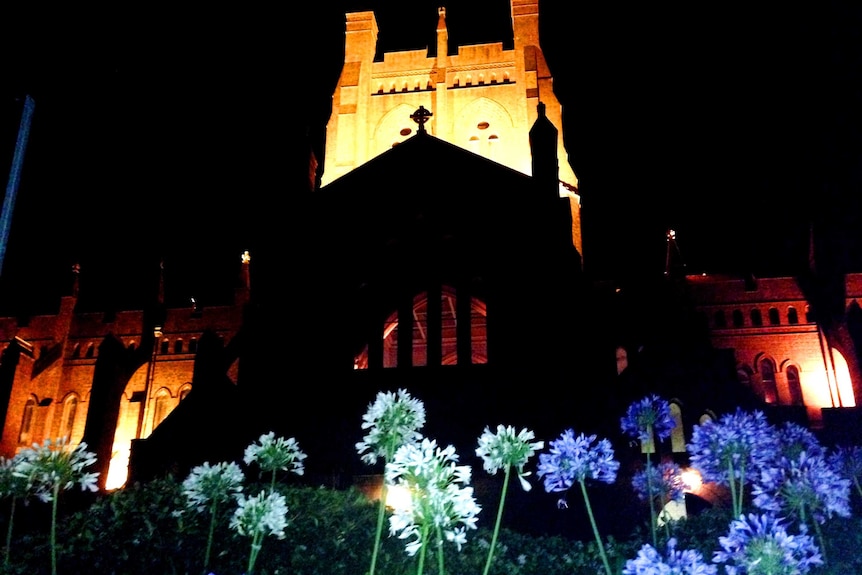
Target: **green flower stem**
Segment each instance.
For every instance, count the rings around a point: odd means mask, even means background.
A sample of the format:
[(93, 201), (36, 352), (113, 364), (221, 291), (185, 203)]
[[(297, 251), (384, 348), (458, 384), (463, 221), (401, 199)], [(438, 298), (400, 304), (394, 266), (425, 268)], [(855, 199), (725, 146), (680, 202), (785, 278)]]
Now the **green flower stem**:
[(417, 575), (423, 575), (424, 569), (425, 553), (426, 555), (428, 532), (429, 529), (427, 524), (424, 524), (422, 528), (422, 544), (419, 553), (418, 565), (417, 570)]
[[(650, 525), (653, 547), (657, 549), (658, 548), (657, 539), (657, 515), (655, 507), (654, 493), (653, 489), (651, 473), (651, 460), (649, 450), (647, 450), (646, 457), (646, 470), (647, 486), (650, 514)], [(648, 430), (651, 432), (651, 426), (648, 426)]]
[(211, 518), (206, 549), (205, 553), (203, 574), (206, 575), (209, 571), (209, 563), (214, 535), (217, 507), (217, 501), (214, 497), (211, 507)]
[(861, 498), (862, 496), (862, 486), (860, 486), (860, 483), (858, 477), (854, 475), (853, 478), (853, 482), (860, 496)]
[(253, 575), (253, 571), (256, 559), (261, 549), (263, 533), (258, 531), (254, 533), (252, 540), (251, 549), (247, 568), (246, 575)]
[(443, 538), (441, 526), (437, 525), (436, 528), (437, 537), (436, 538), (436, 542), (438, 562), (438, 575), (445, 575), (444, 563), (443, 544)]
[(820, 552), (824, 565), (828, 564), (827, 563), (826, 546), (826, 542), (823, 536), (823, 534), (818, 522), (815, 518), (812, 522), (820, 544)]
[(737, 501), (736, 486), (733, 467), (732, 459), (728, 459), (728, 473), (729, 485), (731, 493), (731, 502), (733, 520), (739, 518), (739, 514), (737, 511)]
[(737, 509), (736, 514), (738, 518), (743, 512), (744, 489), (745, 483), (745, 464), (743, 460), (740, 465), (740, 476), (737, 495), (738, 499)]
[(13, 526), (14, 516), (15, 514), (17, 497), (13, 495), (11, 498), (10, 514), (9, 519), (9, 523), (7, 527), (6, 540), (6, 544), (4, 552), (4, 565), (8, 566), (10, 557)]
[(377, 522), (376, 529), (375, 538), (373, 546), (369, 575), (375, 575), (376, 564), (380, 545), (385, 514), (386, 500), (388, 492), (388, 488), (384, 476), (378, 508)]
[(613, 575), (605, 549), (597, 527), (592, 509), (590, 503), (584, 479), (579, 481), (588, 515), (597, 544), (600, 555), (606, 570), (607, 575)]
[(270, 493), (275, 493), (276, 478), (276, 474), (277, 470), (273, 469), (272, 473), (271, 484), (271, 488)]
[(483, 571), (483, 575), (488, 575), (492, 561), (497, 541), (503, 513), (504, 503), (510, 477), (511, 466), (506, 466), (502, 490), (494, 529), (488, 555), (485, 566)]
[(60, 486), (58, 481), (53, 487), (52, 513), (50, 537), (51, 553), (51, 571), (52, 575), (57, 575), (56, 533), (56, 524), (59, 492)]

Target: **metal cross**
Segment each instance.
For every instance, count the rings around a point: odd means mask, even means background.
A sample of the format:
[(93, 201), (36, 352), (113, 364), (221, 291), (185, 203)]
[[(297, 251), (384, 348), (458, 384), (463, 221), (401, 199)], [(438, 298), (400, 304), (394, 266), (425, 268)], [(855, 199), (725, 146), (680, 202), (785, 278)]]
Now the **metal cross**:
[(418, 109), (409, 117), (418, 124), (418, 132), (423, 133), (425, 132), (424, 124), (428, 121), (433, 114), (422, 106), (420, 105)]

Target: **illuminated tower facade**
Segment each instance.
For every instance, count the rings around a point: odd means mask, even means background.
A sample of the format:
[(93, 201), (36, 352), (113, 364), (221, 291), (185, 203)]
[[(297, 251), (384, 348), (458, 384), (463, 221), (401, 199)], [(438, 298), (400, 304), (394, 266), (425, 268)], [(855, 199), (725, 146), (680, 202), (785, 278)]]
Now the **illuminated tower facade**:
[[(409, 116), (421, 106), (434, 114), (425, 127), (434, 136), (528, 175), (532, 172), (529, 132), (537, 118), (537, 105), (542, 101), (548, 118), (556, 127), (561, 128), (561, 106), (553, 91), (553, 79), (539, 43), (539, 9), (537, 0), (511, 0), (514, 49), (504, 49), (502, 42), (461, 46), (450, 51), (445, 7), (438, 10), (436, 50), (412, 50), (384, 53), (382, 61), (376, 61), (378, 26), (373, 12), (347, 13), (344, 64), (333, 95), (332, 111), (327, 127), (323, 186), (330, 183), (415, 134), (416, 126)], [(580, 212), (577, 178), (568, 161), (562, 133), (559, 129), (558, 152), (560, 195), (571, 200), (573, 244), (582, 255)]]

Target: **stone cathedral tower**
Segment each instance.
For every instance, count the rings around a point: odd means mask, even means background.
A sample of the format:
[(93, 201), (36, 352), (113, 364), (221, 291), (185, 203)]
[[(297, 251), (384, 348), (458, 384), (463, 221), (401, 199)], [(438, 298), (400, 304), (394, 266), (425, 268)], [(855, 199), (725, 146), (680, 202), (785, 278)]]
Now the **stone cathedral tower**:
[[(505, 51), (502, 42), (461, 46), (450, 49), (445, 8), (438, 9), (436, 50), (414, 50), (385, 53), (382, 61), (375, 61), (378, 30), (374, 12), (347, 13), (344, 64), (333, 95), (332, 111), (327, 127), (323, 185), (330, 183), (413, 135), (416, 127), (409, 117), (420, 105), (434, 114), (425, 129), (432, 135), (528, 175), (532, 175), (529, 131), (537, 118), (537, 104), (543, 102), (549, 120), (556, 126), (561, 126), (561, 105), (553, 91), (553, 80), (539, 43), (539, 9), (537, 0), (510, 0), (515, 49)], [(582, 255), (579, 195), (576, 176), (569, 164), (561, 130), (558, 135), (558, 160), (561, 197), (569, 197), (571, 206), (573, 244)]]

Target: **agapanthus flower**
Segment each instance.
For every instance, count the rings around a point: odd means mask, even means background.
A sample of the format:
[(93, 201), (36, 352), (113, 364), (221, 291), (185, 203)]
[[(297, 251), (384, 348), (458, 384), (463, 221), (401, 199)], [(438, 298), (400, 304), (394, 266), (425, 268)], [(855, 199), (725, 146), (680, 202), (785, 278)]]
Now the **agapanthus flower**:
[(374, 402), (371, 403), (363, 416), (362, 429), (370, 430), (360, 442), (356, 443), (356, 448), (363, 462), (372, 465), (381, 457), (385, 461), (391, 458), (396, 450), (404, 444), (417, 442), (423, 437), (419, 430), (424, 426), (426, 417), (424, 404), (420, 400), (413, 398), (406, 390), (400, 389), (395, 393), (389, 392), (379, 392)]
[(86, 472), (85, 469), (96, 462), (95, 454), (87, 450), (87, 444), (83, 441), (70, 450), (65, 438), (54, 441), (47, 439), (41, 445), (35, 444), (30, 448), (20, 452), (17, 464), (13, 469), (13, 473), (30, 484), (35, 491), (35, 495), (41, 500), (47, 502), (52, 500), (56, 492), (67, 490), (78, 484), (82, 491), (97, 491), (98, 472)]
[(682, 471), (679, 465), (668, 460), (655, 466), (647, 466), (633, 475), (632, 480), (632, 485), (640, 500), (647, 500), (651, 491), (653, 497), (657, 497), (662, 503), (683, 499), (686, 485), (682, 476)]
[(862, 496), (862, 485), (859, 484), (862, 479), (862, 446), (837, 446), (827, 457), (830, 464), (841, 476), (847, 479), (855, 486), (858, 493)]
[(718, 566), (705, 562), (700, 552), (693, 550), (676, 550), (677, 541), (674, 537), (667, 540), (667, 558), (663, 557), (651, 544), (644, 544), (639, 551), (636, 558), (628, 560), (621, 575), (716, 575)]
[(809, 572), (812, 567), (823, 564), (820, 552), (812, 538), (808, 536), (805, 524), (800, 526), (800, 533), (795, 535), (788, 534), (784, 522), (771, 513), (757, 515), (752, 513), (731, 522), (728, 534), (719, 538), (720, 550), (715, 552), (712, 562), (725, 564), (726, 575), (803, 575)]
[(532, 431), (523, 429), (516, 434), (514, 427), (499, 425), (495, 434), (487, 427), (479, 439), (479, 445), (476, 450), (476, 455), (482, 458), (484, 469), (491, 474), (496, 474), (497, 471), (511, 466), (515, 468), (523, 489), (528, 492), (532, 487), (525, 478), (530, 472), (524, 472), (524, 467), (528, 461), (536, 452), (544, 447), (544, 441), (532, 441), (536, 438)]
[(779, 449), (776, 453), (776, 457), (784, 457), (791, 460), (796, 459), (801, 452), (805, 451), (810, 457), (825, 456), (825, 450), (815, 435), (808, 429), (794, 422), (785, 422), (776, 427), (777, 438), (779, 442)]
[(669, 402), (654, 394), (631, 404), (628, 408), (625, 416), (621, 418), (621, 428), (624, 433), (633, 438), (638, 439), (642, 442), (647, 442), (653, 440), (653, 433), (662, 441), (671, 435), (676, 423), (671, 414)]
[(704, 480), (726, 485), (733, 479), (749, 483), (752, 477), (757, 475), (762, 467), (771, 462), (779, 447), (779, 442), (774, 429), (767, 421), (762, 411), (747, 412), (737, 409), (735, 413), (722, 415), (718, 421), (710, 421), (694, 426), (691, 441), (687, 447), (690, 454), (690, 464), (700, 472)]
[(217, 505), (237, 498), (243, 489), (242, 484), (244, 477), (240, 467), (234, 462), (223, 462), (213, 465), (206, 462), (193, 468), (190, 473), (183, 482), (182, 487), (188, 506), (194, 508), (200, 513), (210, 508), (213, 504)]
[(809, 516), (821, 524), (835, 514), (844, 517), (851, 516), (849, 501), (850, 493), (850, 481), (839, 474), (822, 454), (813, 456), (802, 450), (795, 459), (782, 458), (770, 467), (763, 469), (754, 484), (752, 490), (755, 506), (766, 511), (770, 511), (805, 522)]
[(287, 439), (280, 437), (276, 438), (273, 431), (260, 436), (257, 443), (253, 443), (245, 448), (243, 461), (248, 465), (255, 461), (263, 472), (273, 472), (277, 470), (288, 470), (298, 475), (304, 475), (304, 465), (303, 461), (307, 456), (300, 448), (296, 439), (292, 437)]
[(230, 528), (236, 530), (240, 535), (252, 537), (259, 535), (272, 535), (282, 540), (285, 536), (284, 530), (287, 525), (287, 514), (288, 510), (284, 496), (276, 492), (268, 493), (264, 490), (254, 496), (246, 496), (240, 495), (237, 500), (237, 506), (230, 520)]
[(435, 441), (426, 438), (419, 443), (408, 443), (400, 446), (384, 470), (387, 483), (405, 487), (410, 494), (409, 504), (395, 507), (390, 518), (390, 534), (398, 534), (399, 539), (407, 539), (406, 550), (409, 555), (415, 555), (427, 542), (422, 539), (422, 529), (427, 526), (433, 534), (439, 529), (446, 541), (454, 543), (459, 551), (466, 540), (466, 531), (477, 528), (477, 516), (481, 509), (477, 504), (470, 486), (471, 470), (469, 466), (457, 465), (458, 457), (452, 445), (440, 449)]
[(10, 458), (0, 457), (0, 497), (8, 497), (25, 498), (29, 496), (34, 478), (27, 474), (23, 473), (19, 470), (19, 465), (24, 459), (23, 451)]
[(567, 429), (560, 437), (549, 444), (549, 452), (540, 454), (537, 476), (544, 477), (544, 485), (547, 492), (560, 492), (568, 490), (577, 482), (588, 480), (594, 480), (610, 484), (615, 482), (620, 463), (614, 459), (614, 451), (610, 442), (606, 439), (599, 440), (596, 434), (588, 436), (582, 433), (575, 437), (573, 429)]

